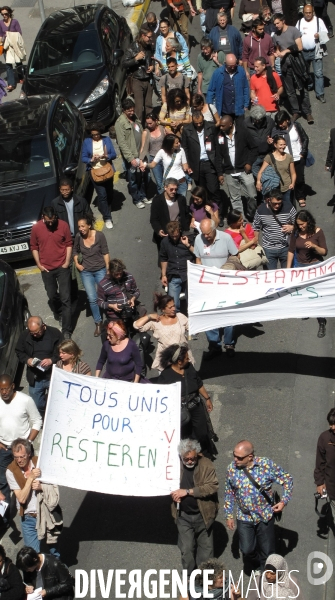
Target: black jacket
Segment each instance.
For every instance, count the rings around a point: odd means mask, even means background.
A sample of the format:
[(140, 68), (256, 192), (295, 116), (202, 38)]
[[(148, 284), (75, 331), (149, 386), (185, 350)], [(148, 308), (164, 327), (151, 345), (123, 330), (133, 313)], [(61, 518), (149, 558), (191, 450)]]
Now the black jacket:
[(304, 158), (306, 158), (308, 152), (309, 138), (307, 134), (302, 126), (299, 122), (295, 122), (290, 125), (289, 130), (283, 130), (279, 128), (275, 127), (272, 131), (271, 137), (274, 137), (276, 135), (280, 135), (284, 137), (290, 153), (292, 156), (292, 150), (289, 133), (294, 124), (296, 128), (302, 148), (301, 152)]
[(326, 166), (330, 168), (331, 176), (333, 177), (335, 170), (335, 128), (334, 128), (330, 130), (330, 140), (329, 145), (326, 162)]
[[(58, 347), (59, 343), (63, 340), (63, 333), (56, 328), (47, 326), (43, 337), (45, 342), (46, 352), (44, 358), (51, 358), (54, 365), (59, 360)], [(26, 364), (28, 359), (34, 357), (33, 350), (33, 340), (29, 330), (24, 330), (19, 337), (15, 350), (18, 358), (21, 363)], [(38, 369), (27, 365), (27, 371), (26, 376), (29, 385), (34, 386), (35, 380), (39, 381), (41, 380), (50, 379), (52, 370), (51, 368), (44, 372), (44, 373)]]
[[(152, 48), (150, 47), (144, 50), (144, 48), (137, 42), (133, 42), (127, 50), (126, 50), (122, 65), (124, 69), (136, 79), (149, 81), (153, 75), (147, 72), (148, 67), (154, 64), (152, 59), (154, 54)], [(135, 61), (135, 57), (140, 51), (145, 51), (145, 58), (139, 61)]]
[(275, 126), (275, 122), (270, 116), (266, 116), (264, 121), (264, 125), (259, 128), (255, 126), (250, 117), (246, 118), (244, 122), (245, 126), (250, 134), (256, 145), (258, 149), (258, 156), (264, 157), (264, 156), (271, 151), (271, 145), (268, 144), (267, 139), (271, 134)]
[[(44, 588), (46, 591), (45, 599), (62, 600), (71, 600), (74, 596), (74, 579), (66, 566), (59, 560), (53, 556), (45, 553), (44, 563), (41, 569), (41, 574)], [(35, 588), (37, 574), (35, 570), (34, 572), (28, 572), (24, 574), (25, 582), (29, 585), (33, 585)]]
[(5, 560), (4, 574), (0, 576), (0, 588), (1, 600), (22, 600), (26, 597), (25, 591), (25, 587), (19, 570), (12, 562), (8, 557)]
[(258, 148), (248, 129), (246, 129), (244, 125), (236, 124), (235, 127), (235, 168), (233, 167), (230, 159), (228, 145), (226, 136), (220, 132), (218, 136), (223, 138), (223, 143), (219, 144), (224, 174), (230, 174), (236, 172), (243, 171), (246, 164), (252, 165), (258, 156)]
[[(184, 125), (182, 135), (181, 144), (186, 154), (187, 162), (193, 171), (193, 178), (196, 183), (200, 176), (200, 145), (197, 131), (192, 122), (191, 124)], [(217, 175), (223, 175), (221, 160), (220, 159), (220, 151), (217, 134), (217, 128), (212, 124), (204, 120), (204, 142), (211, 142), (211, 150), (206, 152), (212, 165), (216, 171)]]
[[(82, 218), (88, 214), (92, 217), (92, 212), (90, 207), (85, 198), (73, 194), (74, 231), (74, 234), (78, 233), (78, 220)], [(64, 221), (69, 225), (67, 210), (63, 199), (61, 195), (53, 199), (51, 204), (57, 213), (60, 220)]]
[(329, 429), (323, 432), (319, 437), (317, 444), (316, 457), (316, 464), (314, 474), (315, 483), (317, 486), (325, 484), (325, 487), (331, 500), (335, 500), (335, 432)]
[[(165, 193), (154, 196), (151, 207), (150, 223), (154, 231), (154, 241), (160, 243), (161, 238), (158, 234), (161, 229), (166, 233), (166, 227), (170, 220), (169, 210), (165, 198)], [(179, 210), (179, 220), (182, 231), (189, 231), (190, 217), (189, 210), (184, 196), (177, 194), (176, 197), (176, 202), (178, 202)]]

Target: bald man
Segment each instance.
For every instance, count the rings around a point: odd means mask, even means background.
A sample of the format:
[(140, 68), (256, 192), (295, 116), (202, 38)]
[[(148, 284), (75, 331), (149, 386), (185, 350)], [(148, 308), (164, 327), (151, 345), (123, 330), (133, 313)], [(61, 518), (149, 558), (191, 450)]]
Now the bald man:
[[(11, 450), (11, 443), (18, 437), (28, 439), (32, 442), (38, 434), (42, 426), (42, 420), (33, 400), (31, 397), (21, 392), (16, 391), (12, 378), (7, 373), (0, 375), (0, 421), (1, 425), (0, 430), (0, 500), (5, 500), (9, 505), (10, 499), (10, 492), (6, 477), (6, 470), (8, 466), (13, 460), (13, 456)], [(6, 521), (7, 511), (4, 520)]]
[(236, 119), (244, 121), (244, 113), (248, 108), (250, 100), (250, 94), (249, 85), (244, 68), (238, 65), (238, 61), (235, 55), (230, 53), (226, 55), (225, 64), (214, 71), (210, 81), (207, 93), (206, 98), (208, 104), (215, 104), (217, 110), (219, 115), (228, 114), (232, 115)]
[(63, 339), (63, 334), (56, 328), (48, 326), (45, 324), (40, 316), (33, 316), (28, 319), (27, 328), (20, 336), (16, 346), (16, 353), (20, 362), (27, 365), (26, 375), (29, 386), (29, 394), (33, 399), (42, 417), (44, 416), (46, 404), (47, 393), (49, 389), (52, 367), (59, 359), (58, 346)]
[[(224, 508), (227, 520), (227, 526), (232, 532), (235, 528), (234, 517), (234, 509), (236, 504), (237, 522), (240, 549), (245, 559), (251, 562), (253, 569), (264, 570), (267, 557), (275, 551), (275, 541), (274, 530), (275, 514), (280, 513), (291, 499), (293, 486), (293, 480), (291, 476), (269, 458), (255, 456), (253, 444), (248, 440), (242, 440), (235, 447), (233, 452), (234, 460), (228, 467), (226, 475), (225, 486)], [(273, 482), (283, 486), (283, 495), (281, 501), (274, 504), (272, 486)]]

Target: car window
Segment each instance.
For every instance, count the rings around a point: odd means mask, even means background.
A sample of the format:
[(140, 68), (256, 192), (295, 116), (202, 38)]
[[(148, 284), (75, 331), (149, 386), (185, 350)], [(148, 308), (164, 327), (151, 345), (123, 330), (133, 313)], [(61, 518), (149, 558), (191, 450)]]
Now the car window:
[(34, 136), (20, 135), (0, 137), (0, 186), (10, 182), (27, 181), (35, 181), (47, 179), (53, 174), (53, 171), (47, 139), (46, 130), (45, 130)]
[(34, 46), (28, 68), (28, 74), (32, 76), (37, 75), (50, 75), (89, 68), (96, 68), (102, 64), (102, 51), (100, 41), (96, 30), (90, 31), (83, 31), (54, 36), (50, 36), (47, 40), (37, 40)]
[(5, 286), (5, 274), (4, 272), (0, 270), (0, 311), (3, 303), (4, 292)]
[(118, 27), (117, 19), (112, 15), (106, 12), (105, 13), (102, 20), (101, 27), (102, 38), (104, 42), (107, 46), (110, 52), (114, 51), (117, 45)]
[(77, 139), (77, 131), (76, 120), (67, 101), (63, 99), (59, 102), (53, 117), (52, 126), (52, 143), (54, 147), (56, 159), (61, 170), (65, 168), (71, 161), (73, 154), (76, 153), (76, 159), (79, 160), (80, 146), (80, 140)]

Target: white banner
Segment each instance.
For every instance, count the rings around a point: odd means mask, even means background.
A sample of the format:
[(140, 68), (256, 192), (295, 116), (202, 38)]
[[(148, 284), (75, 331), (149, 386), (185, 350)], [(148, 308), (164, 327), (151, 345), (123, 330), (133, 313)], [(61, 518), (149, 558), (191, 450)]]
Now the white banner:
[(333, 257), (323, 262), (302, 268), (283, 269), (259, 271), (230, 271), (188, 263), (188, 309), (190, 334), (196, 333), (226, 326), (282, 319), (310, 317), (335, 317), (335, 258)]
[(179, 488), (180, 478), (180, 466), (177, 448), (180, 438), (180, 383), (168, 385), (138, 384), (73, 374), (54, 367), (53, 371), (39, 456), (39, 466), (42, 472), (42, 481), (78, 489), (113, 494), (132, 496), (154, 496), (167, 495), (172, 491)]

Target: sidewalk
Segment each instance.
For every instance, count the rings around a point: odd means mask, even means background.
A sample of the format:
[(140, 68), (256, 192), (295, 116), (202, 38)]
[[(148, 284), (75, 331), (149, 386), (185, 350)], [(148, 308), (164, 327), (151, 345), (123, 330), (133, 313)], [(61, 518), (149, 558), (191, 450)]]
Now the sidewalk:
[[(9, 0), (8, 5), (14, 9), (14, 16), (20, 23), (23, 34), (28, 60), (36, 36), (42, 24), (38, 4), (35, 0)], [(145, 15), (148, 11), (151, 0), (144, 0), (143, 4), (133, 7), (124, 7), (121, 0), (112, 0), (112, 9), (119, 15), (125, 18), (135, 38), (139, 28), (145, 19)], [(71, 8), (71, 0), (44, 0), (44, 4), (45, 16), (47, 17), (55, 11), (67, 8)], [(14, 92), (8, 94), (3, 100), (3, 102), (18, 99), (22, 88), (19, 84)], [(1, 70), (4, 75), (5, 70), (2, 58)], [(86, 3), (78, 1), (73, 4), (77, 6)], [(99, 4), (106, 4), (106, 0), (101, 0)], [(96, 2), (91, 3), (96, 5)]]

